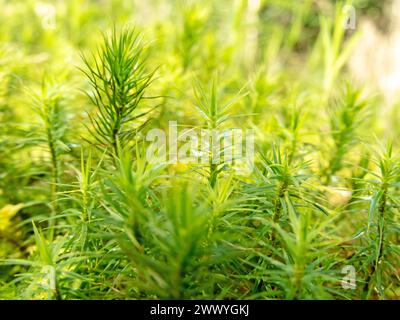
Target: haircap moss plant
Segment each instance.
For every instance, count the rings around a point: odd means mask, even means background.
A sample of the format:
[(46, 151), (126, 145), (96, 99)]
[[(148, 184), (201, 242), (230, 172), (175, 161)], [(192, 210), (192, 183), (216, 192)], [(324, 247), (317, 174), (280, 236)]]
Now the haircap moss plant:
[(367, 101), (361, 98), (361, 91), (358, 89), (353, 89), (350, 84), (347, 84), (344, 93), (335, 101), (330, 113), (330, 126), (333, 143), (331, 154), (328, 164), (324, 171), (325, 180), (328, 185), (330, 183), (334, 174), (344, 167), (344, 157), (355, 144), (361, 140), (358, 134), (368, 115), (368, 106)]
[[(368, 273), (365, 282), (365, 297), (370, 298), (372, 294), (376, 294), (380, 298), (385, 298), (387, 294), (385, 290), (391, 287), (389, 283), (385, 285), (384, 278), (390, 276), (393, 272), (397, 273), (395, 263), (399, 261), (398, 256), (399, 250), (396, 244), (396, 233), (398, 229), (396, 223), (399, 211), (399, 204), (397, 200), (396, 194), (398, 190), (397, 186), (400, 179), (400, 169), (398, 157), (393, 154), (393, 148), (391, 142), (385, 147), (381, 146), (382, 150), (374, 162), (378, 169), (378, 173), (371, 173), (375, 179), (370, 182), (372, 189), (372, 195), (368, 215), (368, 220), (366, 230), (366, 235), (368, 238), (370, 254), (366, 259)], [(386, 260), (386, 256), (392, 256), (392, 259)], [(371, 232), (373, 227), (376, 232)]]
[(53, 239), (54, 231), (55, 218), (57, 211), (59, 186), (61, 182), (61, 175), (62, 167), (61, 159), (62, 154), (70, 150), (66, 142), (67, 124), (66, 115), (67, 115), (63, 96), (64, 92), (63, 88), (59, 85), (54, 84), (54, 82), (44, 77), (39, 92), (30, 92), (33, 102), (33, 109), (40, 119), (40, 127), (35, 131), (37, 135), (34, 138), (39, 145), (44, 145), (48, 152), (50, 160), (51, 175), (51, 180), (50, 184), (51, 188), (51, 216), (49, 222), (50, 239)]
[[(216, 134), (218, 129), (222, 127), (224, 123), (231, 119), (232, 115), (230, 112), (235, 103), (247, 94), (240, 90), (232, 99), (222, 104), (219, 99), (217, 79), (215, 75), (210, 85), (208, 91), (198, 82), (194, 87), (194, 94), (196, 101), (196, 108), (200, 114), (204, 122), (204, 126), (208, 131), (210, 136), (205, 138), (209, 141), (205, 142), (210, 146), (208, 157), (209, 160), (205, 170), (208, 176), (208, 181), (212, 189), (216, 185), (218, 178), (222, 171), (226, 169), (226, 165), (223, 159), (224, 149), (220, 150), (217, 146), (219, 145), (221, 137)], [(228, 146), (228, 148), (233, 148), (236, 146)], [(234, 151), (230, 150), (233, 155)]]
[(117, 153), (119, 144), (125, 147), (144, 126), (148, 120), (146, 116), (150, 111), (145, 108), (138, 110), (144, 100), (150, 98), (145, 95), (147, 89), (151, 83), (156, 70), (146, 71), (146, 46), (139, 32), (134, 29), (125, 28), (120, 31), (114, 28), (110, 35), (104, 34), (103, 43), (92, 56), (92, 62), (86, 57), (82, 57), (86, 67), (84, 71), (93, 89), (87, 93), (91, 101), (97, 108), (97, 113), (90, 116), (92, 127), (88, 129), (99, 147), (108, 148), (110, 152)]
[[(343, 28), (343, 7), (351, 1), (252, 1), (244, 0), (170, 1), (53, 1), (45, 5), (40, 0), (30, 0), (26, 7), (19, 1), (0, 1), (2, 27), (0, 53), (0, 299), (114, 300), (119, 299), (288, 299), (400, 299), (399, 265), (400, 179), (397, 104), (387, 101), (372, 80), (354, 80), (348, 60), (364, 27), (361, 23), (353, 30)], [(383, 1), (352, 1), (360, 21), (389, 21)], [(254, 132), (251, 156), (248, 152), (247, 132)], [(246, 148), (236, 142), (235, 133), (246, 136)], [(136, 29), (122, 26), (132, 20), (146, 35)], [(153, 111), (157, 106), (156, 97), (162, 97), (160, 112)], [(394, 140), (384, 148), (379, 141)], [(150, 134), (161, 133), (153, 141)], [(156, 141), (159, 152), (152, 152)], [(75, 94), (81, 90), (88, 95)]]

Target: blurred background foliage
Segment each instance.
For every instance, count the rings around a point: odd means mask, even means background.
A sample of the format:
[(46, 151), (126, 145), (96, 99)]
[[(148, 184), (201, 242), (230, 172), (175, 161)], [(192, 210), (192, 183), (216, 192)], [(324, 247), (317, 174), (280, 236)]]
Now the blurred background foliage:
[[(0, 260), (0, 297), (5, 298), (285, 298), (399, 298), (398, 230), (399, 178), (397, 157), (400, 115), (396, 100), (387, 101), (383, 90), (366, 84), (367, 79), (355, 80), (348, 63), (362, 44), (362, 21), (369, 20), (383, 36), (391, 30), (391, 1), (357, 0), (350, 2), (357, 10), (356, 30), (344, 29), (344, 2), (323, 0), (108, 0), (41, 1), (37, 0), (0, 0)], [(146, 95), (160, 98), (141, 102), (145, 111), (157, 107), (147, 115), (150, 127), (166, 129), (170, 120), (186, 126), (199, 126), (204, 123), (195, 108), (193, 85), (196, 81), (206, 88), (218, 74), (218, 99), (229, 102), (243, 87), (247, 94), (235, 103), (229, 121), (231, 127), (254, 128), (256, 137), (256, 172), (249, 176), (230, 170), (222, 171), (211, 186), (188, 165), (172, 165), (163, 167), (143, 162), (143, 149), (132, 156), (122, 152), (115, 161), (89, 146), (91, 119), (97, 109), (84, 93), (90, 91), (90, 81), (80, 69), (86, 69), (82, 56), (89, 57), (103, 42), (102, 34), (130, 26), (141, 33), (148, 48), (147, 69), (157, 69)], [(340, 269), (349, 263), (357, 268), (357, 289), (345, 291), (340, 286)], [(378, 142), (391, 139), (393, 151), (382, 152)], [(377, 266), (383, 258), (388, 266)], [(384, 235), (385, 250), (379, 243)]]

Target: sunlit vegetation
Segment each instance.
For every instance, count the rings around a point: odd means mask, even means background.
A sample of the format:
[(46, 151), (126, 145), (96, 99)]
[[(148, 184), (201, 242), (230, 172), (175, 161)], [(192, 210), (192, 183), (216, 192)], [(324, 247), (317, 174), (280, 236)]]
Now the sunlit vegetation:
[[(282, 0), (126, 1), (69, 0), (65, 1), (3, 0), (0, 6), (0, 299), (398, 299), (400, 295), (399, 205), (400, 197), (399, 126), (395, 125), (400, 119), (390, 119), (380, 93), (353, 81), (346, 67), (359, 38), (359, 31), (344, 28), (343, 2), (322, 0), (286, 1)], [(157, 128), (169, 134), (169, 121), (177, 122), (178, 129), (252, 129), (254, 133), (254, 164), (249, 171), (243, 168), (243, 158), (229, 161), (211, 151), (205, 163), (171, 163), (147, 156), (150, 145), (145, 133)], [(376, 15), (376, 1), (353, 1), (360, 16)], [(345, 270), (355, 270), (353, 280)]]

